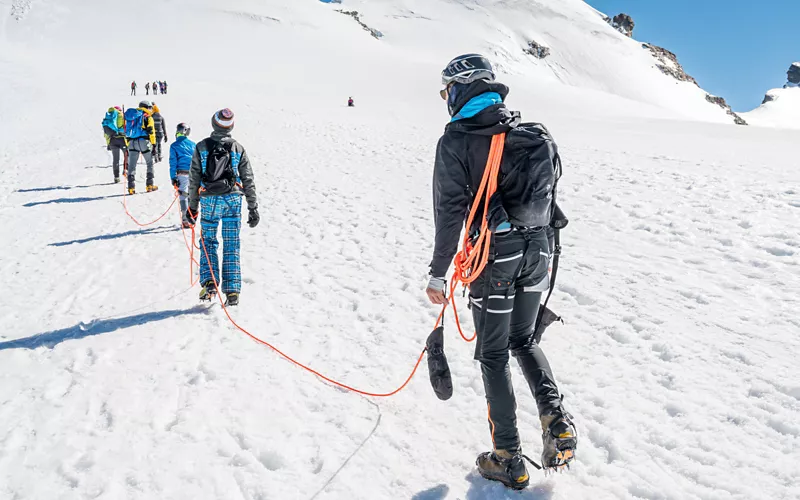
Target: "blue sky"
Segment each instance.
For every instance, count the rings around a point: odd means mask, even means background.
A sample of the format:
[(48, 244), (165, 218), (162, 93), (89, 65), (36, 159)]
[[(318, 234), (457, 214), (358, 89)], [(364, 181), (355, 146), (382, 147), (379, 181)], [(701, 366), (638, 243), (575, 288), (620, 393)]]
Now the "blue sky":
[(634, 38), (661, 46), (675, 53), (686, 71), (697, 79), (700, 85), (710, 93), (724, 97), (735, 111), (749, 111), (760, 104), (766, 91), (783, 85), (786, 81), (786, 72), (792, 62), (800, 61), (800, 0), (585, 0), (592, 6), (612, 17), (622, 11), (631, 15), (635, 23)]

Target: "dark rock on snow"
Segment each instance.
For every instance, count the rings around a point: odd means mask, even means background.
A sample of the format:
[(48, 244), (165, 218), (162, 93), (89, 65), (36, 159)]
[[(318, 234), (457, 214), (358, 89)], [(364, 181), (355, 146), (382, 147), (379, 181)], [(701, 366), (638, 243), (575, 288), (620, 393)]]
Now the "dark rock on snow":
[(623, 13), (620, 13), (612, 19), (606, 18), (606, 19), (611, 25), (613, 27), (622, 33), (629, 37), (632, 37), (635, 24), (631, 16)]
[(787, 73), (788, 83), (796, 85), (800, 85), (800, 62), (794, 62), (790, 67)]
[(747, 122), (735, 113), (727, 103), (724, 98), (707, 94), (706, 99), (709, 103), (715, 104), (726, 110), (727, 114), (733, 117), (735, 124), (740, 125), (747, 125)]
[(374, 38), (379, 39), (383, 37), (383, 35), (380, 31), (370, 27), (362, 21), (360, 15), (357, 11), (336, 10), (345, 15), (352, 17), (363, 29), (371, 34)]
[(543, 59), (550, 55), (550, 48), (534, 41), (529, 41), (527, 48), (523, 49), (525, 53), (533, 56), (539, 59)]
[(669, 50), (647, 43), (643, 43), (642, 47), (650, 50), (652, 54), (657, 61), (656, 66), (662, 73), (669, 75), (680, 81), (687, 81), (699, 86), (696, 80), (685, 72), (682, 66), (678, 61), (677, 56)]

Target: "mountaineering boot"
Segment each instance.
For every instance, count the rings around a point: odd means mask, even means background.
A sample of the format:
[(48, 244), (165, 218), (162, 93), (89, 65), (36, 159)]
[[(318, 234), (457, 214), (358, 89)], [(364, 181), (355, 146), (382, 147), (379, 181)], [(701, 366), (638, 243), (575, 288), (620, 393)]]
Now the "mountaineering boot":
[(239, 303), (239, 293), (235, 292), (231, 292), (226, 294), (226, 300), (225, 305), (228, 306), (237, 306)]
[(135, 194), (135, 188), (131, 187), (130, 189), (129, 187), (127, 191), (129, 195), (131, 195)]
[(148, 193), (151, 192), (156, 191), (158, 190), (158, 186), (156, 186), (151, 184), (146, 186), (146, 190)]
[(565, 411), (562, 406), (548, 414), (540, 416), (543, 432), (542, 467), (546, 469), (559, 469), (569, 464), (575, 457), (575, 451), (577, 444), (577, 433), (570, 414)]
[(211, 301), (216, 295), (217, 291), (213, 280), (210, 280), (204, 283), (200, 291), (199, 299), (202, 301)]
[(452, 378), (447, 359), (444, 352), (443, 327), (439, 326), (430, 334), (426, 342), (426, 347), (429, 373), (430, 381), (435, 393), (440, 400), (447, 400), (452, 397), (453, 391)]
[(114, 183), (120, 183), (120, 177), (114, 177)]
[(479, 472), (485, 479), (497, 481), (512, 489), (521, 490), (527, 487), (529, 483), (529, 476), (524, 462), (523, 457), (520, 453), (514, 453), (504, 450), (496, 450), (493, 452), (485, 452), (478, 456), (476, 463)]

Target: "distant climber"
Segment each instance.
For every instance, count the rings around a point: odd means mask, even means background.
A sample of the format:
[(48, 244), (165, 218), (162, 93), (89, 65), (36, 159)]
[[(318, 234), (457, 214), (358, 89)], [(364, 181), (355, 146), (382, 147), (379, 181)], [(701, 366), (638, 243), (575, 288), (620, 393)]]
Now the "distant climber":
[(129, 153), (128, 176), (128, 194), (135, 194), (135, 177), (138, 158), (140, 154), (145, 158), (147, 168), (146, 181), (146, 192), (156, 191), (159, 187), (154, 184), (154, 173), (152, 151), (156, 141), (155, 131), (152, 116), (152, 104), (146, 100), (140, 102), (138, 108), (130, 108), (125, 113), (125, 127)]
[(189, 175), (191, 168), (192, 158), (195, 150), (196, 144), (187, 137), (190, 135), (191, 130), (188, 124), (181, 123), (177, 125), (175, 141), (171, 144), (169, 160), (170, 168), (170, 175), (173, 186), (178, 190), (181, 210), (183, 217), (182, 222), (183, 228), (188, 228), (191, 224), (187, 217), (189, 181)]
[(354, 107), (354, 101), (352, 97), (349, 97), (348, 102), (348, 107)]
[(161, 91), (165, 94), (167, 94), (168, 88), (167, 83), (165, 80), (163, 83), (163, 91)]
[(158, 163), (162, 161), (162, 146), (161, 142), (168, 142), (168, 137), (167, 126), (158, 106), (153, 101), (153, 111), (152, 116), (155, 129), (156, 139), (153, 152), (154, 162)]
[(107, 148), (112, 154), (112, 163), (114, 182), (119, 184), (120, 180), (120, 151), (124, 156), (124, 161), (123, 165), (124, 171), (127, 170), (128, 151), (127, 150), (127, 140), (125, 134), (125, 122), (122, 109), (118, 106), (108, 108), (108, 109), (102, 122)]
[[(257, 208), (257, 198), (253, 172), (246, 151), (231, 135), (234, 125), (234, 113), (226, 107), (212, 115), (212, 135), (198, 143), (193, 155), (189, 177), (189, 207), (186, 212), (186, 219), (193, 225), (198, 217), (198, 205), (202, 205), (200, 214), (201, 226), (201, 242), (200, 281), (202, 285), (200, 300), (211, 300), (216, 294), (215, 279), (226, 296), (226, 306), (238, 305), (241, 286), (240, 253), (241, 199), (243, 194), (246, 198), (249, 213), (247, 223), (252, 228), (256, 227), (260, 219)], [(222, 228), (223, 252), (222, 281), (219, 276), (217, 231), (221, 220)]]
[(158, 95), (158, 83), (157, 81), (153, 81), (152, 85), (153, 95)]
[(148, 95), (149, 97), (150, 91), (150, 82), (147, 82), (145, 86), (146, 91), (146, 95)]
[[(492, 66), (486, 58), (477, 54), (468, 54), (453, 59), (442, 72), (443, 89), (441, 93), (451, 117), (437, 146), (433, 178), (435, 242), (427, 294), (433, 304), (446, 305), (446, 273), (456, 252), (462, 228), (473, 205), (477, 214), (471, 226), (465, 229), (474, 244), (482, 232), (488, 239), (489, 249), (487, 265), (470, 285), (469, 300), (477, 335), (475, 357), (481, 364), (493, 450), (478, 455), (477, 466), (482, 477), (501, 482), (512, 489), (524, 489), (529, 482), (517, 427), (516, 403), (509, 371), (509, 352), (517, 359), (537, 403), (543, 438), (542, 466), (547, 469), (562, 467), (572, 460), (578, 437), (570, 416), (565, 410), (550, 366), (538, 343), (537, 318), (540, 314), (542, 293), (549, 290), (550, 255), (555, 253), (549, 227), (555, 217), (555, 184), (561, 168), (556, 146), (543, 125), (522, 122), (519, 113), (509, 111), (503, 102), (510, 89), (496, 81)], [(482, 213), (485, 199), (474, 199), (482, 183), (495, 136), (506, 134), (496, 193), (489, 198), (488, 213)]]
[(136, 94), (137, 85), (135, 81), (132, 81), (131, 86), (131, 96), (135, 96)]

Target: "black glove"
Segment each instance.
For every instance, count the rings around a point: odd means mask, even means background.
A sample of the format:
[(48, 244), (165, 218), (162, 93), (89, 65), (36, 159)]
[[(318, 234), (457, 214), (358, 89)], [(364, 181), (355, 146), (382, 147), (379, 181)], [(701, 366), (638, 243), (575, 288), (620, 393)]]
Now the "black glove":
[(185, 214), (185, 217), (188, 222), (193, 225), (196, 223), (196, 219), (198, 214), (197, 211), (193, 211), (191, 208), (187, 208), (187, 210)]
[(172, 180), (171, 178), (172, 185), (176, 188), (180, 187), (179, 186), (179, 182), (177, 178), (173, 178)]
[(256, 207), (251, 209), (249, 209), (249, 214), (247, 222), (247, 223), (251, 229), (257, 226), (260, 220), (260, 217)]
[(168, 138), (165, 134), (164, 141), (164, 143), (168, 143)]

